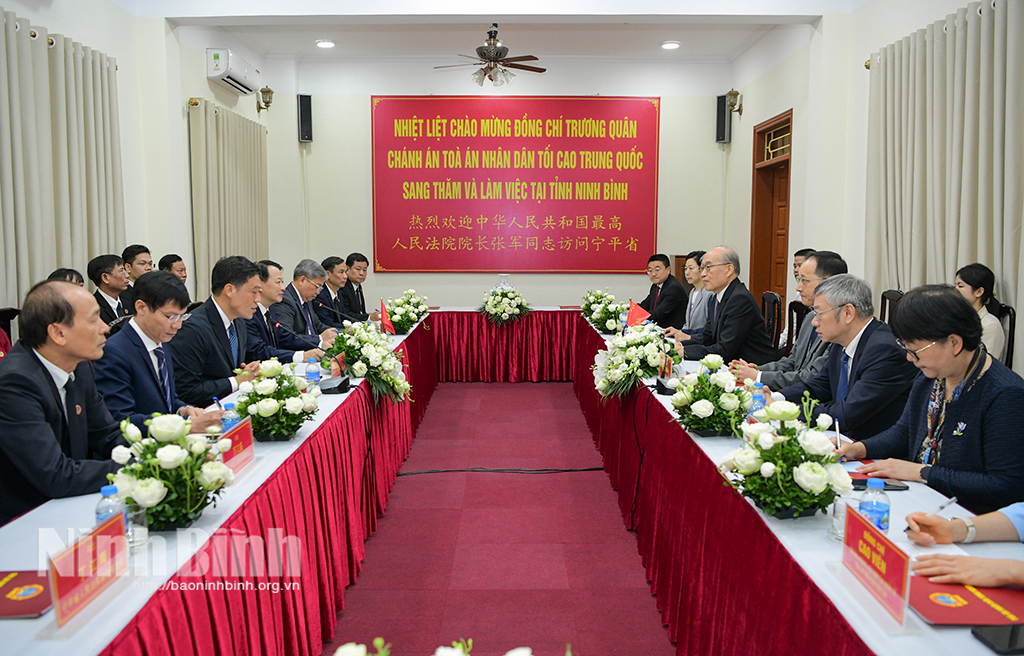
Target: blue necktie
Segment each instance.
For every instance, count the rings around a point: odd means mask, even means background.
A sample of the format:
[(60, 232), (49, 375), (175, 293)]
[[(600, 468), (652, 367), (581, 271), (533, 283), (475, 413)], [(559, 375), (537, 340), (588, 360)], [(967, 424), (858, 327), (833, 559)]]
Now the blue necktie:
[(154, 349), (154, 353), (157, 357), (159, 374), (164, 393), (164, 397), (167, 404), (167, 408), (168, 412), (173, 412), (172, 403), (171, 387), (168, 369), (166, 365), (166, 354), (162, 345)]
[(835, 402), (838, 403), (843, 402), (847, 396), (849, 383), (849, 375), (848, 371), (849, 357), (848, 353), (843, 349), (841, 356), (839, 379), (837, 386)]
[(239, 355), (238, 353), (239, 349), (237, 336), (235, 327), (232, 321), (229, 325), (228, 332), (230, 345), (233, 359), (233, 366), (236, 367), (239, 365)]
[(304, 303), (302, 305), (304, 314), (309, 332), (310, 335), (316, 335), (313, 323), (310, 315), (309, 308), (308, 304)]

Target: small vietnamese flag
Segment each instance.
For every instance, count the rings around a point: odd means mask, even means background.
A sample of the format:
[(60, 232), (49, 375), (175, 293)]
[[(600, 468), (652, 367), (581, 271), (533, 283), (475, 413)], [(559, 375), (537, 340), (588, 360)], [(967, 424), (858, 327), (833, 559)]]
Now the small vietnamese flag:
[(628, 326), (632, 327), (640, 324), (650, 317), (650, 314), (630, 299), (630, 308), (628, 313), (626, 322)]
[(395, 336), (396, 332), (391, 321), (386, 309), (386, 305), (383, 303), (383, 299), (381, 299), (381, 313), (380, 317), (381, 325), (385, 330)]

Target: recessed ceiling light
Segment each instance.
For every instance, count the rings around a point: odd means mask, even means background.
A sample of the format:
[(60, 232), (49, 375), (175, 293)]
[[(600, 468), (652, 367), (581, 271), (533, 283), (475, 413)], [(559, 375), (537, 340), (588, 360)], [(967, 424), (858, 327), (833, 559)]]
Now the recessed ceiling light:
[(672, 50), (680, 48), (681, 45), (680, 41), (670, 40), (668, 41), (664, 41), (661, 45), (662, 48), (668, 50)]
[(334, 42), (328, 39), (319, 39), (316, 41), (316, 45), (321, 48), (332, 48), (336, 45)]

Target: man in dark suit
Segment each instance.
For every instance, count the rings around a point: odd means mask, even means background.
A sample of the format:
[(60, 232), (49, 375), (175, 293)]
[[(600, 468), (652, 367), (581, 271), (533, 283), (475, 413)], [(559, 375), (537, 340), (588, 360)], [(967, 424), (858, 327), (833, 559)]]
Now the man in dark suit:
[(335, 256), (331, 256), (324, 259), (320, 264), (325, 269), (326, 277), (324, 286), (313, 301), (316, 312), (324, 324), (342, 331), (344, 321), (358, 322), (360, 320), (350, 312), (346, 304), (342, 290), (348, 283), (348, 266), (342, 258)]
[(122, 258), (112, 254), (106, 254), (92, 259), (87, 266), (87, 275), (97, 288), (94, 296), (98, 303), (102, 320), (108, 325), (119, 318), (130, 314), (130, 310), (120, 296), (128, 289), (128, 275), (124, 267)]
[(363, 284), (366, 280), (368, 269), (368, 259), (361, 253), (353, 252), (346, 259), (346, 264), (348, 268), (347, 284), (341, 290), (349, 314), (361, 321), (372, 320), (370, 321), (380, 321), (380, 312), (375, 310), (368, 313), (363, 290)]
[(784, 388), (781, 393), (788, 400), (799, 403), (805, 391), (819, 401), (814, 411), (814, 417), (823, 412), (838, 420), (843, 433), (857, 439), (870, 437), (892, 426), (901, 416), (918, 370), (897, 344), (889, 327), (872, 316), (874, 310), (870, 286), (864, 281), (849, 274), (841, 274), (822, 282), (815, 291), (814, 303), (809, 316), (822, 340), (833, 344), (826, 365), (813, 379)]
[(189, 294), (178, 277), (168, 272), (158, 271), (145, 274), (137, 279), (134, 288), (136, 314), (125, 326), (107, 341), (103, 357), (95, 363), (96, 385), (113, 417), (118, 420), (128, 417), (146, 435), (148, 430), (144, 423), (154, 413), (168, 414), (177, 413), (192, 420), (192, 432), (204, 433), (208, 426), (220, 423), (221, 410), (207, 412), (186, 404), (178, 398), (174, 383), (174, 369), (165, 343), (171, 340), (181, 327), (189, 301)]
[[(176, 389), (181, 400), (189, 404), (201, 407), (209, 406), (215, 397), (222, 398), (237, 390), (240, 382), (252, 381), (260, 365), (255, 361), (245, 364), (247, 334), (245, 319), (251, 318), (258, 305), (260, 283), (258, 267), (244, 256), (230, 256), (221, 259), (215, 265), (211, 274), (212, 296), (192, 313), (169, 343), (174, 371)], [(237, 375), (235, 369), (242, 369)]]
[(283, 300), (285, 285), (280, 264), (269, 260), (262, 260), (256, 264), (259, 268), (261, 284), (260, 301), (257, 311), (246, 322), (248, 332), (247, 345), (247, 359), (252, 360), (261, 360), (276, 358), (282, 362), (308, 362), (310, 358), (319, 360), (323, 355), (322, 348), (330, 348), (334, 339), (322, 340), (317, 347), (311, 348), (307, 341), (282, 326), (272, 307)]
[(708, 321), (702, 334), (691, 336), (674, 329), (668, 329), (665, 333), (677, 340), (677, 348), (687, 360), (698, 360), (710, 354), (718, 354), (727, 362), (740, 359), (757, 364), (767, 363), (778, 359), (778, 351), (772, 347), (772, 340), (766, 328), (763, 316), (752, 295), (739, 280), (740, 268), (739, 257), (731, 247), (719, 246), (708, 251), (702, 259), (701, 274), (705, 287), (714, 294), (709, 302)]
[(120, 466), (110, 459), (115, 446), (126, 446), (119, 427), (108, 412), (94, 382), (91, 360), (102, 357), (107, 328), (95, 299), (83, 288), (72, 283), (47, 281), (34, 286), (26, 296), (19, 317), (20, 339), (0, 364), (0, 525), (51, 499), (95, 493), (108, 482), (107, 473), (115, 473)]
[(686, 313), (688, 302), (688, 296), (685, 289), (680, 282), (671, 275), (669, 258), (663, 254), (656, 254), (649, 257), (647, 273), (652, 283), (649, 294), (639, 305), (651, 315), (649, 320), (663, 328), (672, 328), (681, 329), (686, 322)]
[(131, 244), (124, 249), (121, 256), (128, 278), (128, 289), (121, 294), (121, 301), (130, 314), (134, 313), (134, 304), (133, 287), (136, 280), (153, 269), (153, 260), (148, 247), (140, 244)]
[(299, 261), (294, 270), (292, 283), (285, 288), (282, 301), (272, 306), (281, 326), (299, 336), (312, 347), (317, 347), (325, 340), (332, 340), (337, 330), (323, 323), (315, 312), (312, 302), (324, 285), (326, 273), (321, 265), (309, 258)]

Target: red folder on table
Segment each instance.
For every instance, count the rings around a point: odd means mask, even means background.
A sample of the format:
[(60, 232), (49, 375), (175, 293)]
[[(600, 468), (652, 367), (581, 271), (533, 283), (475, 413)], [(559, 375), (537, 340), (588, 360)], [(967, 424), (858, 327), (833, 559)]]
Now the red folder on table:
[(982, 625), (991, 626), (1024, 623), (1024, 590), (1012, 588), (986, 588), (953, 584), (935, 584), (923, 576), (911, 576), (909, 604), (928, 623), (936, 625)]
[(0, 572), (0, 618), (32, 618), (41, 616), (52, 607), (49, 581), (46, 572), (41, 577), (35, 569), (28, 571), (8, 571)]
[[(861, 480), (869, 478), (868, 474), (854, 471), (848, 471), (848, 472), (852, 480)], [(858, 467), (859, 466), (873, 463), (873, 460), (867, 459), (869, 460), (862, 460), (857, 462)]]

